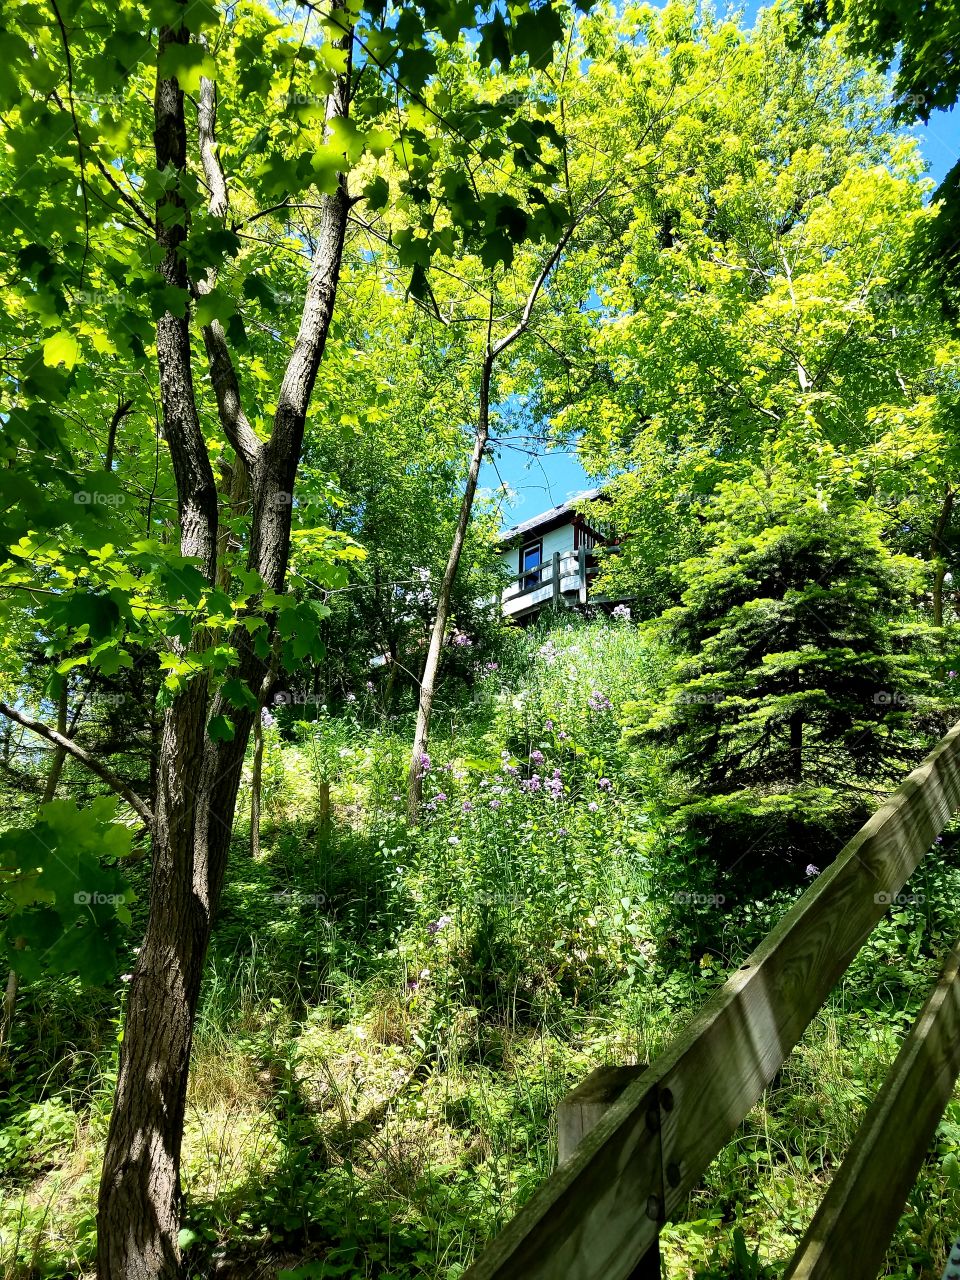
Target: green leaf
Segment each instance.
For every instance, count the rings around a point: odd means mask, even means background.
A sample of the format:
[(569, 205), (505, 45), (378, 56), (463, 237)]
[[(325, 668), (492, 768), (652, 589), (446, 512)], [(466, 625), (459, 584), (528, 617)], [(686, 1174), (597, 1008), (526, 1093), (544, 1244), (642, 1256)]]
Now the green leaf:
[(214, 741), (232, 741), (235, 736), (235, 727), (232, 721), (225, 715), (218, 715), (210, 719), (207, 730), (209, 738)]
[(54, 367), (62, 364), (68, 369), (74, 369), (79, 356), (79, 344), (76, 338), (70, 333), (66, 331), (59, 331), (43, 341), (43, 357), (45, 364)]

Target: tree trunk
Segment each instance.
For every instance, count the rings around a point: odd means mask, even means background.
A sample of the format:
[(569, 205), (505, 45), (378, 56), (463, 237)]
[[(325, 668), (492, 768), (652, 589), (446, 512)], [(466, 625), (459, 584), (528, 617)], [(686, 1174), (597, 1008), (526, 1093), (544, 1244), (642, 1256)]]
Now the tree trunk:
[[(57, 746), (54, 751), (40, 804), (45, 804), (54, 799), (67, 754), (65, 747)], [(68, 730), (68, 689), (67, 680), (63, 677), (58, 697), (57, 716), (57, 732), (66, 737)]]
[(953, 491), (948, 487), (931, 537), (930, 548), (930, 556), (934, 566), (934, 574), (932, 608), (933, 625), (939, 629), (943, 627), (943, 591), (947, 570), (947, 561), (945, 555), (947, 548), (943, 537), (951, 521), (954, 499)]
[(262, 719), (259, 706), (257, 713), (254, 717), (253, 728), (254, 741), (251, 774), (250, 852), (251, 859), (257, 860), (261, 854), (260, 836), (263, 755), (264, 749), (264, 740)]
[(794, 712), (789, 719), (789, 745), (790, 771), (791, 781), (796, 784), (801, 784), (803, 777), (803, 728), (804, 722), (802, 712)]
[(435, 686), (449, 614), (450, 600), (460, 561), (473, 506), (482, 460), (489, 436), (489, 397), (493, 359), (488, 352), (482, 369), (478, 420), (465, 490), (461, 502), (459, 517), (438, 596), (433, 627), (421, 681), (417, 721), (408, 775), (407, 798), (407, 820), (412, 825), (417, 822), (422, 794), (422, 762), (428, 741)]
[[(150, 914), (129, 990), (115, 1099), (107, 1139), (98, 1205), (98, 1280), (175, 1280), (180, 1271), (180, 1159), (191, 1044), (204, 960), (226, 867), (244, 756), (254, 713), (234, 708), (219, 693), (211, 699), (206, 676), (194, 676), (178, 693), (163, 720), (157, 781)], [(283, 592), (290, 544), (291, 503), (308, 405), (326, 340), (337, 291), (349, 202), (344, 178), (334, 194), (323, 196), (317, 246), (297, 339), (279, 393), (271, 438), (253, 451), (249, 437), (231, 439), (249, 473), (253, 513), (248, 564), (272, 592)], [(189, 320), (167, 313), (157, 323), (157, 347), (164, 431), (176, 479), (182, 555), (197, 558), (209, 583), (216, 583), (218, 530), (216, 486), (197, 411), (192, 379)], [(186, 169), (186, 140), (182, 92), (176, 80), (158, 78), (155, 99), (157, 169)], [(156, 241), (164, 252), (161, 267), (167, 284), (187, 291), (186, 265), (179, 250), (188, 228), (187, 212), (176, 187), (163, 198), (157, 212)], [(239, 627), (237, 675), (256, 696), (262, 687), (268, 666)], [(210, 717), (228, 714), (235, 728), (232, 741), (212, 741), (206, 732)], [(331, 101), (336, 114), (347, 114), (349, 66)], [(189, 42), (186, 28), (160, 30), (159, 48)], [(231, 425), (221, 411), (221, 421), (228, 434)]]

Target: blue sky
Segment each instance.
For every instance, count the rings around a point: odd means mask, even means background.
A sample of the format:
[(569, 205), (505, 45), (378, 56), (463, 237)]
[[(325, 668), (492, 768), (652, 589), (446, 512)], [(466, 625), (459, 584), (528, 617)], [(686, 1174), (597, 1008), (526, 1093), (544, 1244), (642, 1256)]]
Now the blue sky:
[[(498, 450), (496, 467), (486, 462), (481, 473), (480, 484), (487, 493), (493, 493), (503, 482), (509, 488), (506, 495), (496, 494), (502, 526), (507, 527), (560, 503), (594, 483), (584, 471), (573, 449), (540, 451), (534, 457), (508, 446)], [(929, 174), (938, 184), (960, 157), (960, 106), (948, 112), (937, 112), (926, 126), (916, 126), (913, 131), (919, 139), (922, 152), (929, 166)], [(745, 21), (751, 24), (760, 5), (755, 0), (748, 1), (744, 11)]]

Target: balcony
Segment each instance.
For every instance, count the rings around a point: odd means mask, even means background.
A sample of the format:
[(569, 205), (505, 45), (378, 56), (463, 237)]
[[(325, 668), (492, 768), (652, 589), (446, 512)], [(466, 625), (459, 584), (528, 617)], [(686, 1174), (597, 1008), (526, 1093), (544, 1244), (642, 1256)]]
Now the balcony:
[(501, 605), (504, 615), (510, 618), (520, 619), (549, 605), (586, 605), (589, 581), (594, 575), (594, 558), (583, 547), (576, 551), (555, 554), (537, 568), (527, 570), (511, 579), (501, 596)]

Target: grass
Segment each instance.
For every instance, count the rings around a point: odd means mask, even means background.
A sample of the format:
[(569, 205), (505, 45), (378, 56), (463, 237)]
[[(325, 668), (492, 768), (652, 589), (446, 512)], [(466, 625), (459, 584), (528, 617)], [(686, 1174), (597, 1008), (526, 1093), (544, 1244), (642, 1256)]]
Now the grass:
[[(401, 820), (407, 724), (378, 720), (369, 704), (304, 727), (283, 713), (267, 732), (267, 791), (262, 858), (252, 863), (241, 825), (206, 972), (196, 1034), (184, 1150), (186, 1256), (197, 1277), (434, 1277), (453, 1280), (554, 1167), (554, 1111), (561, 1096), (599, 1063), (650, 1060), (780, 913), (787, 898), (753, 904), (749, 921), (703, 916), (703, 944), (686, 951), (664, 945), (663, 905), (655, 897), (658, 760), (625, 753), (618, 729), (618, 706), (657, 679), (657, 659), (630, 625), (603, 622), (547, 635), (526, 634), (497, 670), (481, 675), (471, 702), (440, 715), (425, 783), (425, 823), (414, 833)], [(770, 1089), (708, 1171), (682, 1217), (662, 1233), (667, 1272), (672, 1279), (779, 1275), (949, 946), (960, 862), (949, 839), (912, 885), (921, 899), (883, 920)], [(89, 994), (62, 980), (25, 991), (16, 1028), (17, 1079), (0, 1108), (0, 1270), (5, 1280), (92, 1275), (96, 1178), (112, 1090), (121, 992)], [(960, 1104), (952, 1103), (898, 1228), (884, 1274), (900, 1279), (938, 1277), (946, 1231), (960, 1209)], [(320, 780), (333, 782), (334, 825), (323, 830), (316, 809)]]

